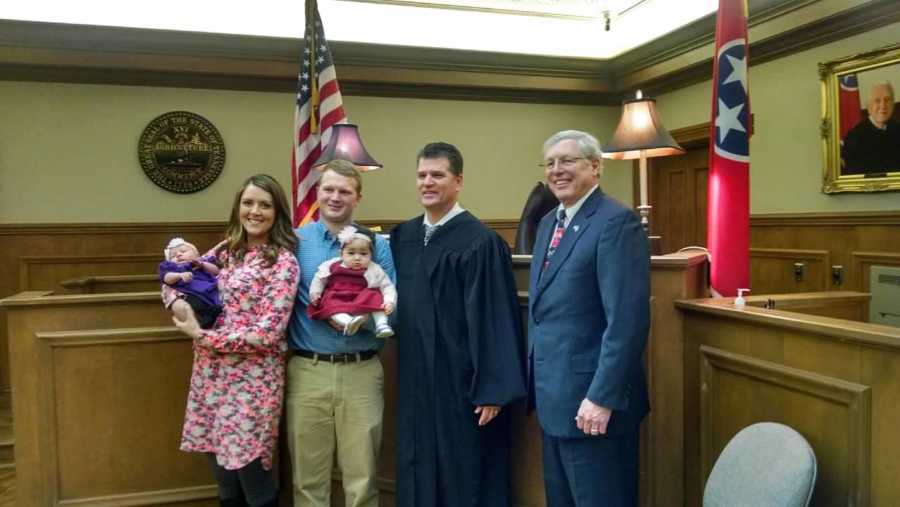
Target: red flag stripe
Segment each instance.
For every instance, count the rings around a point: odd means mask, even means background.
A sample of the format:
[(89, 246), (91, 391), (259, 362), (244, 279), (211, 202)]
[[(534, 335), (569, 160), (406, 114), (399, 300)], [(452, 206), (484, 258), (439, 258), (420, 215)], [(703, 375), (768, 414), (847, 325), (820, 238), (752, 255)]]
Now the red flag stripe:
[(710, 282), (715, 293), (724, 296), (735, 296), (737, 288), (749, 288), (749, 161), (750, 99), (747, 78), (748, 61), (747, 26), (747, 8), (745, 0), (719, 0), (714, 59), (712, 104), (709, 157), (707, 246), (710, 252)]
[[(292, 159), (292, 175), (293, 219), (295, 226), (300, 225), (301, 220), (315, 218), (316, 186), (320, 174), (312, 169), (312, 165), (318, 158), (331, 136), (331, 128), (334, 124), (346, 121), (340, 90), (330, 52), (327, 43), (318, 10), (316, 8), (307, 21), (300, 70), (298, 74), (297, 102), (294, 114), (294, 127)], [(313, 111), (312, 92), (317, 87), (318, 103)], [(314, 114), (318, 132), (312, 132), (310, 117)], [(315, 37), (315, 52), (308, 43), (311, 37)]]

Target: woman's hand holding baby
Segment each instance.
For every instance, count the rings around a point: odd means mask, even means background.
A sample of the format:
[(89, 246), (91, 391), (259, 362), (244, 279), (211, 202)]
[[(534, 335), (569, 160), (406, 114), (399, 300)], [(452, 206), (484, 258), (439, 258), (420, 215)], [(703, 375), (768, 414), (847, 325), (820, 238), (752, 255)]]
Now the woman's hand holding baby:
[(383, 309), (386, 315), (391, 315), (395, 309), (395, 303), (385, 302), (382, 306)]

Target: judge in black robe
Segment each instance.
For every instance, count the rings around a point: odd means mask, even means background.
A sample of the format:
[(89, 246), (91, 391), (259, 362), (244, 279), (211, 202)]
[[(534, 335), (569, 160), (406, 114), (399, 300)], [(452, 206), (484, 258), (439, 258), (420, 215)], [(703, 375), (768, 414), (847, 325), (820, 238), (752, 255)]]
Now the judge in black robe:
[[(422, 216), (394, 227), (390, 242), (398, 273), (398, 333), (397, 490), (397, 507), (426, 507), (509, 506), (509, 413), (505, 406), (525, 395), (522, 323), (512, 272), (510, 252), (504, 240), (465, 210), (438, 228), (426, 246), (423, 242), (424, 229)], [(499, 415), (484, 426), (478, 426), (477, 406), (502, 405)]]
[(874, 83), (869, 92), (867, 103), (868, 117), (864, 118), (848, 132), (842, 141), (842, 156), (843, 162), (842, 175), (860, 174), (868, 176), (883, 176), (889, 173), (900, 171), (900, 122), (893, 118), (895, 106), (893, 86), (887, 81)]

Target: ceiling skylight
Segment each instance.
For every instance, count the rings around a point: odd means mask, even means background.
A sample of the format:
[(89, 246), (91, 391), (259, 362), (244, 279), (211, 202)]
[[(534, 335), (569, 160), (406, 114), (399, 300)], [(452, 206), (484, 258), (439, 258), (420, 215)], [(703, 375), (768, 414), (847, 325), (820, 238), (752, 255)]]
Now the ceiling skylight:
[[(609, 58), (659, 37), (714, 11), (718, 0), (409, 0), (319, 0), (319, 8), (329, 40), (379, 44), (463, 49), (497, 52), (589, 58)], [(304, 1), (258, 0), (240, 3), (211, 0), (157, 0), (152, 3), (110, 3), (105, 0), (82, 0), (75, 2), (52, 0), (31, 0), (27, 2), (4, 2), (0, 7), (0, 18), (37, 21), (295, 38), (303, 36)], [(604, 10), (611, 13), (610, 31), (605, 30)]]

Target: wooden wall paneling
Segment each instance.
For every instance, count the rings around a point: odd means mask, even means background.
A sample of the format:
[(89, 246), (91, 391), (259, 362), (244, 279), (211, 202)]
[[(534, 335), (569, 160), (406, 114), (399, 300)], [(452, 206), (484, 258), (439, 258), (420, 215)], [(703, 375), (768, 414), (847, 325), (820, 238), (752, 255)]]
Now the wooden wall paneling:
[(680, 312), (675, 309), (673, 301), (677, 299), (704, 297), (708, 295), (705, 254), (697, 253), (654, 256), (651, 260), (651, 291), (652, 297), (651, 330), (645, 357), (650, 396), (651, 410), (642, 427), (641, 470), (641, 506), (683, 505), (685, 496), (684, 483), (684, 455), (685, 443), (684, 408), (685, 371), (680, 359), (685, 351)]
[[(225, 224), (218, 222), (182, 222), (176, 223), (20, 224), (0, 224), (0, 237), (5, 244), (16, 245), (16, 248), (0, 249), (0, 299), (25, 290), (51, 290), (76, 293), (93, 291), (78, 285), (65, 287), (60, 284), (64, 281), (102, 275), (147, 275), (155, 272), (156, 264), (162, 260), (162, 250), (172, 237), (180, 236), (195, 244), (202, 250), (212, 247), (221, 240)], [(10, 385), (7, 337), (7, 314), (0, 311), (0, 391), (8, 390)], [(511, 246), (514, 241), (518, 220), (500, 220), (487, 221)], [(137, 290), (149, 288), (140, 281), (133, 288), (127, 283), (119, 284), (96, 282), (98, 292), (117, 290)], [(371, 220), (363, 223), (383, 226), (386, 232), (399, 220)]]
[[(489, 227), (499, 234), (506, 242), (511, 249), (514, 247), (519, 221), (518, 219), (514, 219), (504, 220), (497, 219), (493, 220), (484, 220), (483, 222)], [(522, 205), (524, 207), (525, 202), (523, 198)], [(520, 214), (522, 210), (515, 210)]]
[[(511, 498), (512, 504), (518, 507), (544, 507), (545, 503), (543, 484), (543, 473), (541, 457), (541, 432), (536, 413), (527, 414), (524, 399), (503, 410), (509, 410), (512, 448), (510, 454), (512, 493)], [(527, 289), (527, 271), (525, 290), (519, 293), (520, 313), (527, 333), (528, 304)], [(527, 258), (530, 266), (530, 255), (517, 255), (519, 259)], [(527, 350), (527, 344), (523, 344), (523, 350)], [(525, 263), (520, 260), (520, 265)]]
[(156, 271), (156, 267), (162, 259), (162, 253), (158, 254), (100, 255), (62, 256), (25, 256), (19, 257), (19, 291), (40, 290), (53, 290), (57, 292), (68, 292), (67, 288), (62, 285), (63, 281), (88, 275), (128, 275), (140, 273), (152, 273)]
[[(162, 260), (162, 250), (172, 237), (180, 236), (197, 245), (201, 250), (212, 246), (221, 240), (225, 225), (218, 222), (181, 222), (177, 223), (107, 223), (85, 224), (72, 223), (52, 224), (0, 224), (0, 241), (15, 248), (0, 248), (0, 299), (25, 290), (63, 290), (59, 284), (62, 280), (100, 274), (147, 274), (155, 272), (156, 263)], [(0, 392), (9, 388), (9, 362), (7, 358), (7, 317), (5, 312), (0, 312)], [(135, 273), (117, 269), (127, 267), (123, 261), (130, 256), (137, 256), (138, 263), (130, 265), (141, 271)], [(102, 266), (102, 271), (96, 272), (97, 266), (92, 262), (112, 256), (113, 263)], [(75, 264), (54, 264), (53, 259), (59, 261), (63, 258), (71, 258)], [(140, 264), (141, 259), (149, 264)]]
[(686, 245), (688, 241), (690, 225), (694, 217), (687, 213), (693, 209), (683, 204), (690, 198), (688, 202), (692, 202), (691, 195), (686, 195), (686, 188), (689, 184), (685, 169), (668, 171), (662, 179), (665, 183), (666, 188), (659, 190), (664, 190), (669, 198), (677, 204), (665, 208), (666, 213), (663, 217), (659, 212), (656, 218), (661, 219), (663, 228), (666, 232), (662, 252), (673, 252)]
[[(676, 305), (684, 314), (685, 352), (685, 444), (686, 505), (700, 505), (703, 483), (717, 452), (741, 426), (764, 419), (792, 425), (810, 441), (818, 457), (820, 476), (812, 505), (892, 505), (900, 495), (900, 483), (895, 479), (900, 466), (900, 440), (893, 422), (900, 418), (900, 406), (896, 401), (900, 395), (900, 328), (754, 307), (735, 309), (729, 300), (676, 301)], [(718, 396), (701, 401), (711, 389)], [(706, 445), (705, 458), (701, 458), (701, 445)], [(709, 365), (701, 364), (715, 354)], [(706, 353), (711, 348), (719, 354)], [(832, 297), (831, 292), (819, 296)]]
[[(830, 283), (830, 252), (826, 250), (809, 250), (778, 248), (750, 248), (751, 286), (755, 294), (773, 294), (820, 291), (828, 290)], [(803, 263), (803, 275), (801, 280), (797, 281), (794, 274), (794, 263)], [(726, 295), (730, 297), (735, 295)]]
[(60, 501), (57, 505), (61, 507), (111, 507), (134, 506), (150, 506), (154, 507), (165, 506), (190, 507), (212, 507), (220, 505), (218, 498), (217, 485), (207, 485), (194, 487), (173, 488), (157, 491), (144, 491), (136, 493), (124, 493), (100, 497), (94, 497), (85, 499)]
[(393, 505), (396, 492), (396, 471), (395, 450), (397, 441), (396, 430), (396, 412), (397, 400), (396, 394), (397, 376), (397, 344), (395, 340), (388, 340), (379, 355), (384, 371), (384, 393), (385, 401), (382, 438), (382, 449), (379, 460), (377, 485), (380, 494), (382, 505)]
[(826, 290), (864, 290), (859, 283), (859, 277), (852, 272), (853, 252), (863, 252), (892, 255), (900, 251), (900, 211), (882, 212), (799, 213), (795, 214), (763, 214), (751, 216), (751, 248), (805, 249), (826, 250), (830, 253), (830, 264), (843, 268), (843, 284), (834, 284), (829, 281)]
[(46, 407), (41, 427), (46, 452), (42, 460), (45, 495), (62, 506), (101, 502), (113, 505), (158, 505), (186, 500), (217, 499), (218, 493), (203, 455), (180, 452), (179, 446), (192, 360), (191, 340), (171, 326), (167, 327), (45, 332), (36, 333), (39, 361), (37, 374), (42, 390), (42, 406)]
[(126, 292), (145, 292), (159, 290), (161, 283), (157, 274), (124, 275), (90, 276), (63, 280), (60, 284), (67, 293), (88, 294)]
[(870, 292), (870, 268), (873, 266), (889, 266), (900, 267), (900, 253), (884, 252), (861, 252), (853, 251), (851, 255), (850, 270), (849, 277), (853, 286), (858, 290), (864, 292)]
[[(80, 331), (94, 329), (112, 329), (168, 326), (172, 322), (160, 304), (158, 293), (140, 293), (109, 295), (88, 295), (46, 296), (46, 291), (21, 294), (1, 301), (7, 317), (11, 373), (13, 391), (12, 401), (15, 444), (17, 505), (24, 507), (51, 505), (57, 489), (48, 490), (45, 484), (54, 471), (46, 471), (52, 455), (57, 452), (50, 439), (59, 437), (48, 432), (59, 422), (48, 419), (51, 409), (47, 389), (52, 377), (39, 374), (44, 371), (46, 350), (42, 352), (37, 334), (58, 331)], [(177, 400), (184, 395), (160, 391), (158, 386), (147, 385), (148, 393)], [(153, 355), (144, 358), (165, 372), (167, 366), (154, 361)], [(107, 425), (116, 421), (111, 415), (105, 426), (97, 431), (113, 431)], [(101, 388), (115, 392), (118, 386), (108, 382)], [(142, 457), (133, 455), (134, 463), (139, 466)], [(148, 426), (145, 431), (155, 432), (155, 426)], [(183, 389), (187, 390), (187, 378), (183, 378)], [(128, 452), (129, 446), (125, 446), (118, 452)], [(75, 382), (77, 379), (61, 379)]]
[[(650, 221), (652, 233), (661, 236), (661, 248), (663, 252), (674, 252), (686, 246), (706, 246), (707, 187), (708, 169), (708, 123), (673, 131), (674, 138), (688, 150), (684, 155), (649, 159), (649, 199), (652, 206)], [(637, 164), (635, 164), (633, 183), (634, 202), (639, 202), (639, 180), (637, 176)]]
[(897, 461), (897, 457), (900, 453), (900, 440), (897, 436), (898, 404), (900, 397), (900, 364), (895, 350), (875, 347), (863, 350), (859, 365), (862, 373), (859, 382), (872, 387), (873, 416), (871, 421), (872, 439), (871, 473), (872, 495), (869, 505), (893, 505), (900, 497), (900, 483), (897, 479), (900, 474), (900, 465)]
[(730, 352), (701, 344), (699, 351), (701, 358), (701, 477), (705, 482), (717, 457), (730, 439), (741, 429), (753, 423), (767, 421), (778, 422), (794, 428), (810, 442), (819, 463), (814, 505), (869, 505), (871, 389), (867, 386)]
[(703, 166), (696, 168), (693, 172), (693, 179), (694, 187), (693, 216), (698, 218), (693, 224), (693, 237), (692, 235), (690, 246), (706, 246), (708, 205), (707, 195), (708, 183), (708, 168), (705, 160)]

